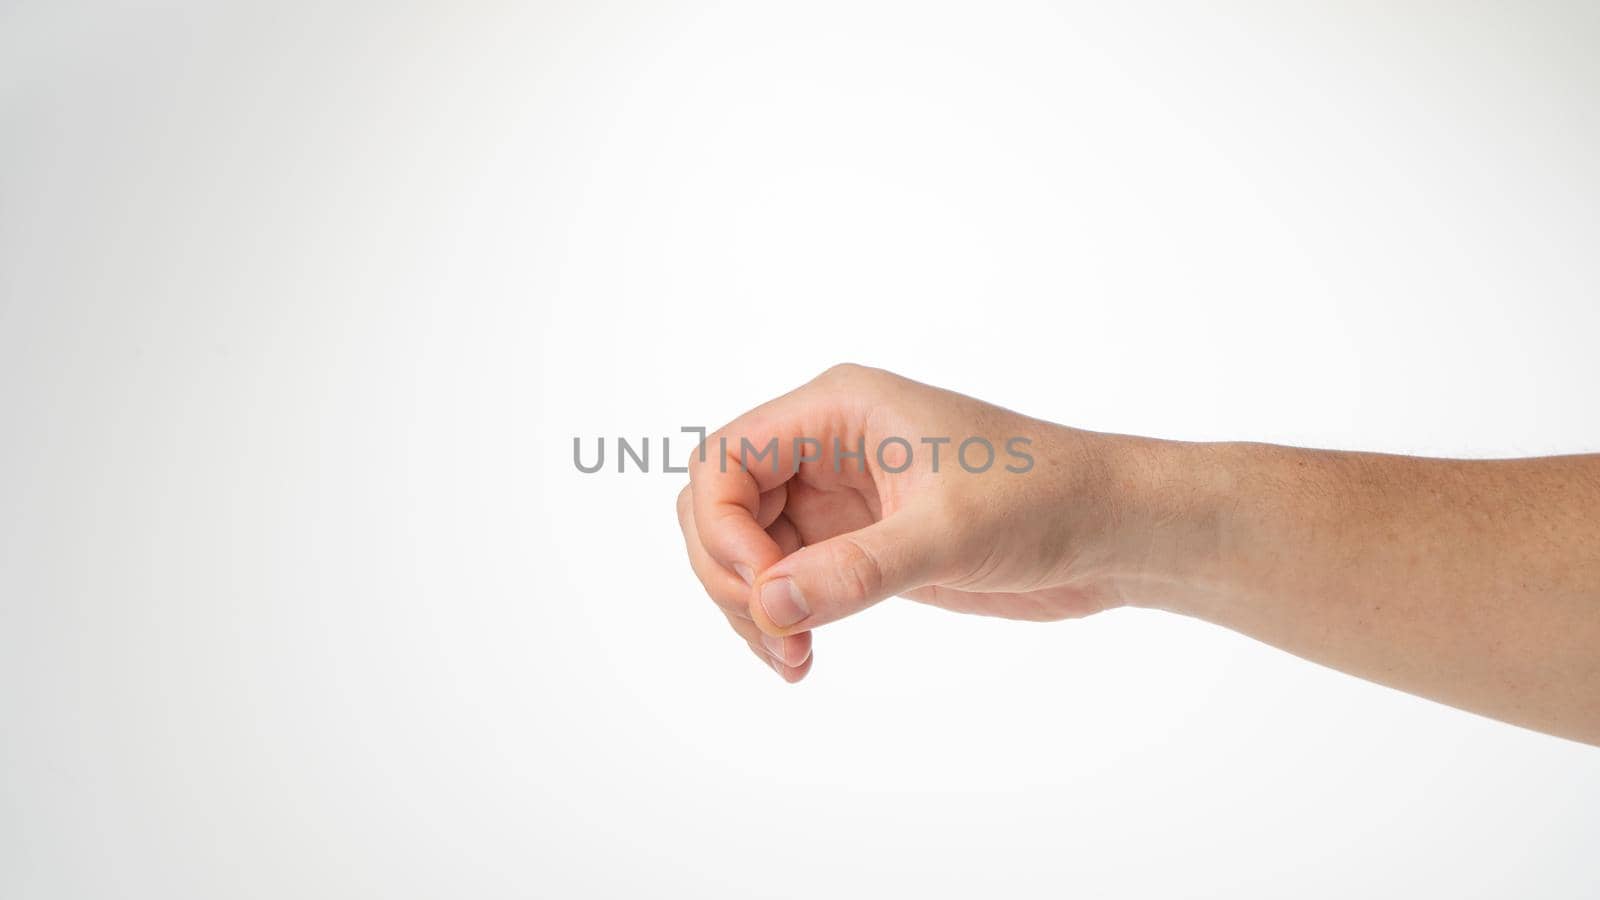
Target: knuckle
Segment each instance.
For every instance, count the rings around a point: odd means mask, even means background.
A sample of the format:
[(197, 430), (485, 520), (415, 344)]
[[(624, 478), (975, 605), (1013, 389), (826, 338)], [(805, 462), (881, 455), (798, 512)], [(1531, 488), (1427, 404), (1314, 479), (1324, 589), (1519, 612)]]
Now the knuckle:
[(754, 627), (746, 605), (746, 601), (742, 596), (736, 598), (719, 591), (708, 588), (707, 595), (718, 608), (737, 629), (740, 623), (748, 621), (752, 623), (751, 627)]
[(842, 587), (854, 597), (867, 599), (879, 596), (884, 584), (883, 570), (879, 560), (858, 541), (848, 536), (842, 536), (840, 544), (840, 557), (837, 569), (840, 578), (844, 580)]
[(741, 638), (753, 645), (759, 641), (760, 633), (752, 621), (736, 617), (730, 614), (726, 618), (731, 629)]
[(869, 371), (867, 367), (851, 362), (840, 362), (829, 367), (819, 377), (824, 380), (841, 381), (858, 378)]

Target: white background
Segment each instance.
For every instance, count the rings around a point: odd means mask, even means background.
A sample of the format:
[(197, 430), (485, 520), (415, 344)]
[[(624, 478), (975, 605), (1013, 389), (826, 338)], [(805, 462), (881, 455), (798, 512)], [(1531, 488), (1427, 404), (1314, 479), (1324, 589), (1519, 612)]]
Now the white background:
[(0, 10), (0, 894), (8, 898), (203, 897), (1594, 896), (1600, 815), (1600, 751), (1481, 719), (1339, 675), (1199, 622), (1132, 610), (1047, 626), (964, 618), (896, 600), (818, 633), (813, 677), (789, 688), (749, 656), (690, 575), (671, 508), (682, 476), (576, 472), (571, 438), (659, 436), (723, 421), (841, 360), (863, 361), (1075, 426), (1192, 439), (1232, 438), (1461, 456), (1599, 450), (1600, 17), (1584, 4), (1241, 6), (1209, 14), (1138, 5), (872, 3), (166, 4), (10, 3)]

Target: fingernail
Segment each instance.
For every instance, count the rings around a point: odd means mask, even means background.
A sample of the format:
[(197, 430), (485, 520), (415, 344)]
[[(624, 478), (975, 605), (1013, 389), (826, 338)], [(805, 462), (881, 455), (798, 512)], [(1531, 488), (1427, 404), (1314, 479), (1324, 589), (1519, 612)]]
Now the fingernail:
[(767, 652), (776, 659), (787, 664), (787, 661), (784, 655), (784, 650), (785, 638), (771, 636), (763, 634), (761, 638), (762, 643)]
[(735, 563), (733, 567), (735, 571), (744, 581), (748, 586), (753, 584), (753, 572), (750, 567), (742, 563)]
[(761, 605), (767, 616), (775, 625), (781, 628), (792, 626), (809, 616), (810, 611), (799, 590), (789, 578), (781, 578), (768, 582), (764, 587), (760, 596)]

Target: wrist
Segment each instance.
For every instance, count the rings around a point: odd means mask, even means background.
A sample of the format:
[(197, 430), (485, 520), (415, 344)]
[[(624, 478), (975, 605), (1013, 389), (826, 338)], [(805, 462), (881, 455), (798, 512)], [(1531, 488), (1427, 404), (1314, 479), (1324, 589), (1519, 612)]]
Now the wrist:
[(1160, 609), (1201, 617), (1227, 594), (1229, 548), (1235, 539), (1233, 516), (1253, 458), (1267, 449), (1262, 445), (1227, 443), (1190, 443), (1113, 435), (1101, 436), (1104, 475), (1096, 505), (1103, 510), (1101, 573), (1107, 592), (1125, 606)]

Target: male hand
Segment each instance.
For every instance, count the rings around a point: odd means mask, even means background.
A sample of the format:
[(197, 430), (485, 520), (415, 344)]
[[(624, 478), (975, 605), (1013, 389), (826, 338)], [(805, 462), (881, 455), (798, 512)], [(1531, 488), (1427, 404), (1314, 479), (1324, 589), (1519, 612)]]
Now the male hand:
[[(882, 371), (842, 364), (707, 436), (704, 453), (690, 464), (691, 484), (679, 495), (678, 514), (693, 569), (736, 633), (787, 681), (798, 681), (811, 667), (812, 630), (896, 595), (958, 611), (1033, 620), (1050, 620), (1086, 615), (1119, 603), (1088, 544), (1074, 538), (1105, 520), (1105, 504), (1080, 502), (1107, 492), (1085, 490), (1112, 477), (1102, 453), (1090, 453), (1090, 443), (1110, 438), (1066, 429)], [(776, 438), (775, 456), (759, 454)]]

